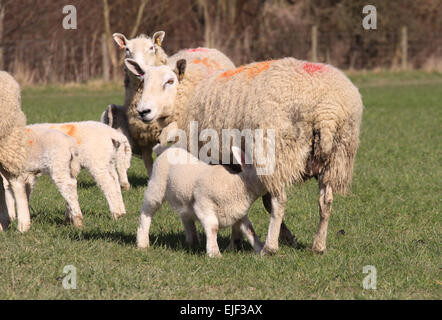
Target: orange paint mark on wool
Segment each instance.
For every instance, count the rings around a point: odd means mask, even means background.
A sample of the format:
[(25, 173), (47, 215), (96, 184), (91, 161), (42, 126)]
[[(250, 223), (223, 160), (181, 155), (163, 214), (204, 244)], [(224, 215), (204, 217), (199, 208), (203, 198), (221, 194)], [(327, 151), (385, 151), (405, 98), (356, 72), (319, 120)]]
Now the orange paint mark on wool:
[(252, 66), (248, 72), (248, 76), (252, 78), (253, 77), (257, 76), (260, 73), (268, 69), (273, 61), (265, 61), (256, 64)]
[(199, 58), (192, 61), (194, 64), (200, 64), (200, 63), (207, 67), (209, 69), (221, 69), (221, 68), (217, 62), (213, 60), (209, 59), (206, 57), (207, 58), (199, 59)]
[(311, 75), (318, 71), (322, 70), (324, 67), (324, 65), (322, 64), (306, 62), (303, 66), (303, 70), (304, 70)]
[(255, 77), (262, 72), (268, 69), (269, 69), (270, 65), (275, 61), (271, 60), (270, 61), (266, 61), (260, 62), (250, 66), (241, 66), (235, 69), (226, 71), (219, 76), (219, 78), (229, 78), (234, 76), (244, 71), (248, 71), (247, 75), (250, 79)]
[(32, 146), (33, 142), (33, 140), (29, 140), (29, 145)]
[(77, 129), (75, 125), (69, 124), (65, 124), (67, 125), (62, 125), (60, 126), (60, 130), (64, 132), (68, 135), (75, 138), (77, 142), (77, 144), (81, 144), (81, 140), (78, 138), (77, 133)]
[(196, 48), (192, 49), (188, 49), (187, 52), (191, 53), (198, 52), (207, 52), (210, 50), (203, 48)]
[(235, 69), (229, 70), (223, 73), (218, 77), (222, 78), (229, 78), (244, 71), (246, 68), (245, 66), (241, 66)]

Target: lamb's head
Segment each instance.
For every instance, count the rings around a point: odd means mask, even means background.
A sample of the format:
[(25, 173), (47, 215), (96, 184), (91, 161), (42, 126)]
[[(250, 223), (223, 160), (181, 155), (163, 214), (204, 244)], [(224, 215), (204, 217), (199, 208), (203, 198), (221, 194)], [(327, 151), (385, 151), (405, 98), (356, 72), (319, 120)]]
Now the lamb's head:
[(186, 66), (186, 60), (182, 59), (177, 61), (175, 70), (166, 65), (158, 66), (143, 67), (132, 59), (125, 59), (125, 64), (128, 71), (143, 81), (143, 91), (139, 102), (136, 109), (137, 110), (139, 119), (145, 122), (151, 122), (155, 120), (164, 118), (172, 115), (174, 110), (175, 100), (179, 83), (182, 80)]
[(246, 157), (243, 151), (239, 148), (235, 146), (232, 146), (232, 153), (234, 158), (237, 163), (241, 165), (241, 173), (239, 173), (241, 179), (245, 182), (247, 189), (257, 196), (261, 196), (266, 193), (266, 189), (260, 180), (256, 169), (253, 165), (246, 162)]
[(155, 32), (152, 38), (145, 35), (141, 35), (135, 38), (128, 40), (123, 34), (119, 33), (114, 33), (113, 38), (119, 47), (120, 49), (124, 49), (126, 58), (132, 59), (136, 61), (141, 65), (144, 66), (163, 65), (167, 63), (167, 56), (162, 47), (161, 47), (165, 34), (162, 30), (158, 32)]

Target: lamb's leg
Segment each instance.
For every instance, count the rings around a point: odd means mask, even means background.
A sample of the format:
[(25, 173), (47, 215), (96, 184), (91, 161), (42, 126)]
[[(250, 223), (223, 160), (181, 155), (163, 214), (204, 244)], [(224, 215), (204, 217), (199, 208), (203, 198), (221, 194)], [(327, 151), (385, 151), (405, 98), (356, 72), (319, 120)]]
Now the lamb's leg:
[(312, 247), (312, 250), (321, 253), (326, 249), (326, 242), (328, 223), (331, 212), (332, 205), (333, 199), (332, 190), (331, 186), (323, 184), (321, 180), (319, 182), (320, 193), (319, 202), (319, 206), (320, 220), (317, 234), (315, 236)]
[(197, 232), (196, 228), (195, 223), (192, 219), (182, 216), (181, 215), (181, 219), (185, 230), (186, 236), (186, 243), (187, 243), (192, 246), (196, 246), (200, 243)]
[(208, 256), (212, 258), (213, 257), (221, 257), (221, 255), (217, 241), (217, 235), (219, 226), (218, 221), (215, 214), (206, 208), (201, 208), (197, 205), (194, 206), (195, 213), (202, 225), (204, 229), (206, 236), (207, 240), (206, 245), (206, 251)]
[(263, 244), (260, 240), (247, 216), (240, 221), (240, 228), (242, 232), (246, 237), (256, 252), (261, 252), (262, 248), (263, 248)]
[(149, 236), (150, 228), (151, 223), (154, 216), (157, 211), (161, 206), (164, 198), (164, 194), (157, 194), (151, 191), (149, 193), (149, 186), (145, 193), (144, 199), (140, 215), (139, 226), (137, 230), (137, 246), (140, 248), (148, 248), (150, 245), (150, 240)]
[[(293, 235), (289, 229), (285, 224), (282, 220), (279, 238), (280, 240), (285, 242), (290, 245), (296, 247), (297, 244), (296, 239)], [(272, 198), (269, 192), (262, 197), (262, 199), (263, 203), (266, 210), (270, 215), (271, 213), (272, 207), (271, 200)]]
[(152, 173), (153, 163), (152, 154), (152, 150), (153, 146), (147, 146), (142, 148), (142, 158), (146, 167), (149, 178), (151, 177)]
[(3, 181), (3, 179), (0, 175), (0, 231), (6, 230), (8, 227), (10, 223), (10, 218), (9, 209), (6, 198), (6, 194), (5, 187)]
[(287, 200), (285, 190), (278, 195), (271, 195), (271, 199), (270, 203), (271, 205), (271, 215), (269, 227), (267, 236), (265, 244), (261, 252), (262, 255), (274, 253), (278, 252), (278, 239), (283, 218), (286, 201)]
[(108, 203), (109, 207), (112, 217), (116, 219), (125, 214), (125, 210), (124, 205), (122, 198), (121, 191), (118, 181), (116, 181), (112, 173), (112, 167), (115, 172), (115, 167), (112, 162), (106, 166), (98, 168), (96, 167), (92, 168), (88, 168), (91, 174), (96, 182), (98, 186), (102, 191)]
[(58, 190), (66, 202), (66, 212), (65, 217), (68, 221), (73, 223), (75, 227), (82, 227), (82, 221), (83, 219), (81, 211), (78, 200), (77, 185), (77, 180), (70, 175), (70, 172), (51, 172), (50, 175), (54, 182)]
[(23, 233), (29, 230), (30, 226), (30, 219), (29, 204), (27, 200), (26, 189), (24, 181), (20, 179), (14, 179), (9, 181), (13, 192), (16, 204), (18, 224), (18, 230)]
[(236, 250), (240, 248), (242, 246), (241, 245), (243, 234), (241, 230), (241, 221), (239, 221), (232, 225), (232, 231), (231, 238), (229, 246), (227, 250)]

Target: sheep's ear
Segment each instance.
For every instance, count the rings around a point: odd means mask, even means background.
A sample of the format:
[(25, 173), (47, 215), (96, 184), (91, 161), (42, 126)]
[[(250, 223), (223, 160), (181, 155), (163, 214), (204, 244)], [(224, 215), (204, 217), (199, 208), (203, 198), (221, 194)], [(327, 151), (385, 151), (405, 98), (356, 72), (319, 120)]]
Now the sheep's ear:
[(232, 146), (232, 153), (235, 160), (237, 164), (240, 164), (242, 169), (244, 169), (245, 165), (245, 156), (241, 149), (235, 146)]
[(113, 36), (114, 41), (116, 42), (120, 49), (122, 49), (126, 48), (128, 40), (126, 38), (123, 34), (119, 33), (114, 33)]
[(135, 60), (128, 58), (127, 58), (124, 60), (126, 68), (134, 75), (140, 79), (142, 79), (143, 78), (145, 73), (143, 69), (141, 67)]
[(164, 39), (165, 33), (164, 31), (159, 31), (154, 33), (153, 37), (152, 37), (155, 44), (161, 47)]
[(110, 126), (111, 128), (113, 125), (113, 111), (115, 106), (114, 104), (110, 104), (107, 109), (107, 110), (102, 113), (100, 121)]
[(183, 80), (185, 72), (186, 66), (187, 63), (185, 59), (181, 59), (177, 61), (175, 70), (174, 71), (176, 74), (179, 82), (181, 82)]

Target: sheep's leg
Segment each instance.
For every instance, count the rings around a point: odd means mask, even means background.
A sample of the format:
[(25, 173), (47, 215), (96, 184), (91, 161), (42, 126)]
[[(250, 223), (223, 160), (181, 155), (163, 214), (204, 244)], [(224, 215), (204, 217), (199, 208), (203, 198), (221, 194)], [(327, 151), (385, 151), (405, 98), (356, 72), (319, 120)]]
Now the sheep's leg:
[[(285, 224), (282, 220), (279, 237), (280, 240), (285, 242), (290, 245), (296, 247), (297, 244), (296, 239), (293, 235), (289, 229)], [(262, 197), (262, 200), (265, 208), (268, 213), (271, 214), (272, 210), (272, 206), (271, 201), (272, 197), (271, 197), (270, 193), (268, 193)]]
[(319, 206), (320, 220), (317, 234), (315, 236), (312, 247), (312, 250), (321, 253), (326, 249), (326, 241), (328, 224), (331, 212), (332, 205), (333, 199), (332, 190), (331, 186), (322, 183), (320, 179), (319, 185), (320, 189)]
[(121, 186), (120, 188), (119, 179), (115, 167), (112, 163), (108, 168), (109, 173), (112, 178), (114, 182), (114, 187), (116, 195), (116, 199), (115, 200), (118, 204), (119, 209), (118, 210), (116, 214), (114, 214), (114, 218), (117, 219), (126, 214), (126, 210), (121, 191)]
[(285, 206), (287, 200), (285, 190), (278, 195), (271, 195), (271, 210), (270, 214), (271, 214), (270, 222), (267, 236), (265, 244), (261, 252), (262, 255), (276, 253), (278, 250), (278, 239), (280, 231), (281, 225), (283, 219)]
[(197, 232), (195, 224), (195, 222), (191, 219), (187, 217), (181, 216), (181, 219), (185, 230), (186, 236), (186, 243), (187, 243), (192, 246), (196, 246), (200, 243)]
[(21, 179), (14, 179), (10, 181), (16, 204), (17, 214), (18, 226), (18, 230), (23, 233), (29, 230), (30, 226), (30, 219), (29, 204), (27, 198), (25, 184)]
[(6, 230), (8, 227), (10, 223), (10, 218), (9, 207), (7, 203), (5, 186), (4, 185), (4, 181), (2, 177), (0, 175), (0, 231)]
[(153, 218), (155, 214), (161, 206), (164, 198), (164, 194), (155, 194), (154, 192), (150, 193), (149, 188), (146, 190), (139, 221), (139, 226), (137, 230), (137, 246), (140, 248), (148, 248), (150, 245), (150, 240), (149, 235), (151, 223)]
[(201, 208), (197, 205), (194, 205), (194, 209), (195, 213), (202, 225), (204, 229), (206, 236), (206, 251), (208, 256), (212, 258), (213, 257), (221, 257), (221, 255), (217, 241), (217, 235), (219, 227), (218, 220), (214, 212), (207, 208)]
[(120, 187), (115, 178), (111, 173), (113, 166), (113, 171), (115, 171), (115, 168), (113, 164), (108, 164), (108, 167), (100, 168), (95, 167), (89, 170), (91, 174), (96, 182), (98, 186), (102, 191), (108, 203), (109, 207), (112, 216), (116, 219), (125, 214), (125, 210)]
[(246, 215), (240, 222), (240, 229), (241, 231), (245, 236), (256, 252), (261, 252), (262, 248), (263, 248), (263, 244), (260, 240), (255, 231), (251, 223), (247, 217)]
[(151, 145), (144, 147), (142, 150), (142, 158), (146, 167), (149, 179), (151, 178), (153, 168), (152, 149), (153, 146), (149, 146)]
[(5, 195), (4, 195), (6, 203), (7, 212), (9, 217), (9, 219), (11, 222), (15, 220), (16, 219), (15, 204), (14, 196), (9, 183), (6, 179), (7, 178), (1, 178), (0, 176), (0, 180), (3, 180), (4, 189)]
[(66, 202), (66, 209), (65, 218), (68, 222), (72, 222), (75, 227), (82, 227), (82, 221), (83, 219), (81, 211), (78, 200), (77, 185), (77, 180), (71, 176), (69, 172), (66, 174), (55, 172), (51, 172), (50, 175), (56, 186), (58, 190)]
[[(119, 182), (120, 185), (123, 190), (129, 190), (130, 188), (130, 184), (128, 180), (126, 167), (125, 166), (124, 160), (122, 159), (124, 155), (121, 155), (121, 153), (124, 153), (124, 150), (118, 150), (117, 153), (116, 166), (118, 174)], [(124, 149), (124, 145), (120, 145), (119, 149), (120, 148)]]
[(227, 250), (238, 250), (241, 246), (241, 245), (243, 234), (241, 230), (241, 221), (239, 221), (232, 225), (232, 231), (231, 238), (229, 246)]

